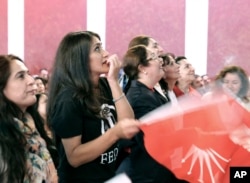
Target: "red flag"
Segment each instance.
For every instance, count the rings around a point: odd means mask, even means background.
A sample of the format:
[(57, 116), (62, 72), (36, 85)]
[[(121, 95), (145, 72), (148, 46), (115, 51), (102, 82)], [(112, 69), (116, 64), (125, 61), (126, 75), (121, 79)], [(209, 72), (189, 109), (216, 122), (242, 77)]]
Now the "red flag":
[(243, 139), (250, 138), (250, 113), (240, 105), (235, 99), (224, 94), (218, 94), (213, 99), (208, 101), (195, 100), (192, 98), (184, 97), (179, 100), (179, 108), (173, 107), (167, 105), (156, 110), (142, 118), (142, 124), (141, 128), (144, 133), (144, 140), (145, 146), (149, 154), (158, 162), (174, 172), (177, 177), (193, 183), (200, 182), (225, 183), (229, 183), (229, 166), (250, 166), (250, 154), (246, 149), (246, 145)]

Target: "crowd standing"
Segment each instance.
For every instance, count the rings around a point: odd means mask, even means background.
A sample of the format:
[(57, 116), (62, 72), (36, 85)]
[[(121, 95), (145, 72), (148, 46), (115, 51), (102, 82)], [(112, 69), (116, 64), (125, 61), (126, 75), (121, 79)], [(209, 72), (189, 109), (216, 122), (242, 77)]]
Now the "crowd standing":
[[(183, 56), (177, 56), (173, 53), (165, 51), (155, 39), (147, 35), (134, 36), (128, 44), (128, 49), (121, 60), (116, 54), (111, 54), (103, 48), (100, 36), (96, 33), (89, 31), (70, 32), (63, 37), (56, 51), (53, 66), (50, 72), (47, 68), (41, 68), (38, 74), (31, 76), (22, 59), (15, 55), (0, 55), (0, 162), (0, 182), (7, 183), (44, 183), (70, 183), (74, 182), (83, 183), (100, 183), (112, 178), (117, 174), (125, 172), (134, 183), (178, 183), (187, 181), (178, 179), (173, 172), (157, 162), (147, 153), (143, 139), (144, 135), (140, 128), (140, 118), (163, 105), (170, 104), (177, 109), (179, 97), (186, 96), (201, 100), (210, 99), (214, 96), (213, 88), (218, 86), (228, 92), (238, 100), (246, 110), (250, 110), (250, 99), (249, 76), (242, 67), (236, 65), (224, 66), (213, 79), (206, 74), (202, 75), (196, 74), (190, 60)], [(250, 151), (250, 139), (246, 139), (243, 146)]]

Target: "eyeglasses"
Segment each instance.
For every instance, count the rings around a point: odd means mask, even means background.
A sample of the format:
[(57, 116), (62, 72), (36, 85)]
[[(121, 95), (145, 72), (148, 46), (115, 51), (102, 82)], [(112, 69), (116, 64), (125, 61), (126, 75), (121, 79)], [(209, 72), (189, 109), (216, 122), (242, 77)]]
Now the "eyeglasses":
[(162, 65), (163, 63), (163, 59), (161, 57), (155, 56), (156, 57), (148, 58), (147, 61), (157, 61), (161, 63)]
[(150, 58), (148, 58), (147, 61), (155, 60), (162, 61), (163, 61), (162, 57), (156, 56)]

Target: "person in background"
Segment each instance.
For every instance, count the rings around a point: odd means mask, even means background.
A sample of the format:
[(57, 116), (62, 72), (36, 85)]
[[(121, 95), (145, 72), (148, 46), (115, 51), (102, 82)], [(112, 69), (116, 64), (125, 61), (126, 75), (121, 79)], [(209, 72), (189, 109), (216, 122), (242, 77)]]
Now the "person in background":
[(40, 69), (39, 73), (39, 77), (43, 78), (45, 80), (49, 80), (49, 72), (47, 68), (43, 68), (41, 69)]
[(174, 92), (177, 97), (178, 97), (182, 96), (186, 94), (191, 94), (189, 95), (199, 97), (201, 96), (196, 90), (191, 87), (191, 84), (195, 78), (195, 71), (192, 65), (188, 62), (187, 58), (183, 56), (180, 56), (175, 58), (176, 63), (180, 65), (179, 69), (180, 71), (180, 77), (176, 83), (175, 87), (173, 89)]
[(46, 86), (46, 82), (43, 78), (36, 76), (38, 77), (34, 77), (35, 81), (35, 83), (37, 86), (37, 93), (39, 94), (47, 92), (46, 91), (45, 84)]
[(191, 84), (191, 87), (195, 89), (197, 91), (202, 95), (206, 93), (207, 92), (205, 88), (204, 82), (203, 81), (202, 76), (201, 76), (197, 74), (195, 74), (195, 78)]
[(43, 120), (44, 120), (44, 127), (47, 132), (48, 135), (51, 139), (52, 137), (52, 133), (49, 128), (48, 126), (46, 116), (47, 118), (46, 112), (46, 108), (48, 99), (48, 95), (45, 93), (38, 93), (40, 94), (36, 94), (37, 101), (35, 106)]
[[(233, 130), (231, 130), (229, 136), (232, 141), (240, 146), (249, 152), (250, 152), (250, 128), (246, 125), (245, 120), (250, 120), (242, 112), (241, 107), (245, 108), (247, 111), (244, 112), (248, 113), (250, 110), (250, 101), (247, 95), (250, 87), (249, 82), (248, 76), (246, 72), (242, 67), (235, 65), (229, 65), (222, 68), (216, 76), (215, 81), (211, 83), (213, 87), (211, 91), (208, 92), (202, 96), (202, 100), (209, 101), (214, 100), (218, 97), (222, 99), (228, 100), (227, 99), (232, 97), (241, 104), (239, 105), (235, 105), (234, 102), (229, 102), (230, 106), (234, 108), (235, 111), (240, 110), (241, 112), (237, 114), (243, 114), (237, 116), (238, 119), (243, 120), (244, 123), (235, 126)], [(221, 92), (222, 89), (225, 92)]]
[[(119, 148), (117, 143), (119, 139), (131, 139), (139, 130), (139, 122), (135, 120), (133, 111), (119, 85), (118, 80), (118, 73), (121, 67), (121, 63), (116, 55), (110, 55), (107, 51), (103, 49), (101, 40), (98, 34), (90, 31), (80, 31), (69, 33), (63, 37), (57, 50), (50, 81), (47, 114), (47, 119), (55, 134), (56, 142), (59, 155), (59, 159), (58, 174), (60, 183), (70, 183), (74, 182), (81, 183), (98, 183), (103, 182), (115, 176), (116, 163), (119, 152)], [(106, 77), (99, 77), (103, 75)]]
[(204, 84), (205, 85), (209, 84), (211, 81), (211, 80), (207, 74), (205, 74), (201, 76), (203, 80)]
[(211, 78), (206, 74), (205, 74), (201, 76), (204, 84), (204, 87), (205, 93), (210, 91), (211, 89)]
[(35, 84), (34, 79), (29, 73), (28, 69), (20, 58), (14, 55), (0, 55), (0, 93), (1, 91), (0, 100), (0, 153), (0, 182), (3, 183), (32, 183), (30, 182), (41, 183), (45, 182), (52, 183), (57, 183), (57, 172), (47, 147), (51, 145), (52, 141), (47, 136), (42, 124), (43, 124), (42, 119), (35, 108), (34, 105), (36, 101), (36, 90), (37, 88)]
[(169, 99), (172, 105), (177, 105), (178, 103), (177, 98), (174, 92), (173, 93), (173, 89), (176, 83), (180, 76), (179, 69), (180, 66), (175, 62), (175, 55), (172, 53), (166, 53), (159, 56), (163, 58), (164, 65), (163, 63), (163, 70), (165, 74), (164, 75), (160, 81), (161, 82), (159, 82), (164, 93)]
[[(123, 68), (126, 75), (132, 80), (126, 94), (129, 102), (133, 109), (136, 119), (139, 119), (143, 116), (157, 108), (167, 103), (168, 101), (166, 98), (162, 97), (158, 91), (154, 89), (154, 87), (164, 75), (163, 66), (163, 60), (158, 55), (150, 49), (143, 45), (137, 45), (129, 48), (124, 57), (123, 64)], [(172, 172), (167, 169), (154, 160), (147, 152), (144, 145), (143, 134), (141, 130), (131, 141), (129, 145), (130, 153), (127, 158), (123, 161), (118, 169), (119, 172), (125, 171), (131, 179), (133, 183), (140, 183), (144, 182), (151, 183), (162, 183), (173, 182), (171, 183), (179, 182), (172, 173)]]
[(216, 78), (216, 80), (220, 82), (224, 88), (228, 89), (234, 95), (238, 97), (244, 105), (246, 108), (250, 110), (250, 102), (247, 96), (247, 93), (249, 89), (249, 84), (248, 75), (247, 75), (245, 70), (239, 66), (233, 65), (231, 66), (226, 66), (222, 69), (220, 71), (217, 75)]
[[(163, 51), (162, 47), (160, 46), (156, 40), (149, 36), (145, 35), (137, 35), (139, 36), (135, 36), (129, 43), (128, 48), (130, 48), (137, 45), (144, 45), (153, 51), (155, 54), (159, 55), (164, 52)], [(127, 83), (129, 82), (129, 79), (124, 72), (122, 73), (119, 79), (119, 81), (120, 85), (123, 90), (126, 90)], [(157, 84), (157, 88), (161, 93), (161, 91)]]
[[(36, 102), (34, 105), (35, 108), (38, 112), (42, 118), (43, 119), (42, 124), (39, 125), (42, 126), (43, 126), (46, 133), (49, 138), (53, 141), (53, 135), (52, 131), (48, 126), (47, 120), (46, 109), (48, 98), (48, 97), (47, 93), (40, 93), (36, 94), (37, 101)], [(58, 167), (59, 158), (58, 157), (58, 153), (55, 145), (54, 143), (49, 146), (48, 145), (48, 149), (50, 153), (54, 163), (55, 167)]]
[(40, 70), (38, 76), (39, 77), (43, 79), (43, 82), (45, 86), (45, 90), (48, 91), (48, 87), (50, 78), (50, 74), (47, 68), (43, 68), (41, 69)]

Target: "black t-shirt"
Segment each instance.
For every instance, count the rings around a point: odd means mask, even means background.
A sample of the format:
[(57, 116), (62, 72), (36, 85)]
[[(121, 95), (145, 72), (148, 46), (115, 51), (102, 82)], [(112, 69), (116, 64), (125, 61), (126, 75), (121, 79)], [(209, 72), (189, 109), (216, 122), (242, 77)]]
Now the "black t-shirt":
[(115, 168), (116, 160), (118, 153), (118, 149), (117, 144), (115, 144), (109, 148), (106, 152), (102, 153), (99, 157), (92, 161), (88, 163), (82, 165), (76, 168), (72, 167), (68, 162), (65, 152), (64, 148), (61, 141), (62, 138), (70, 138), (76, 136), (82, 135), (82, 143), (85, 143), (94, 139), (102, 135), (106, 131), (110, 128), (116, 124), (117, 118), (114, 104), (112, 101), (112, 94), (107, 82), (106, 79), (102, 78), (99, 83), (104, 89), (102, 92), (107, 100), (101, 105), (102, 113), (105, 113), (104, 118), (99, 118), (86, 112), (81, 104), (78, 100), (73, 97), (74, 91), (67, 89), (65, 91), (58, 95), (58, 102), (54, 110), (54, 114), (52, 118), (52, 125), (56, 136), (57, 146), (59, 153), (59, 168), (58, 166), (59, 181), (64, 183), (68, 182), (72, 183), (73, 182), (81, 183), (82, 182), (86, 183), (90, 182), (93, 183), (97, 183), (103, 182), (108, 179), (115, 175)]
[[(178, 180), (172, 172), (160, 164), (151, 157), (147, 152), (144, 145), (144, 135), (141, 130), (132, 140), (131, 144), (130, 142), (131, 152), (129, 156), (130, 166), (129, 168), (128, 166), (126, 171), (133, 182), (134, 183), (140, 183), (144, 182), (151, 183), (186, 183), (186, 181)], [(134, 111), (136, 118), (138, 119), (146, 114), (159, 107), (167, 103), (169, 101), (156, 91), (148, 88), (143, 84), (138, 81), (133, 80), (129, 89), (126, 95), (129, 102)]]

